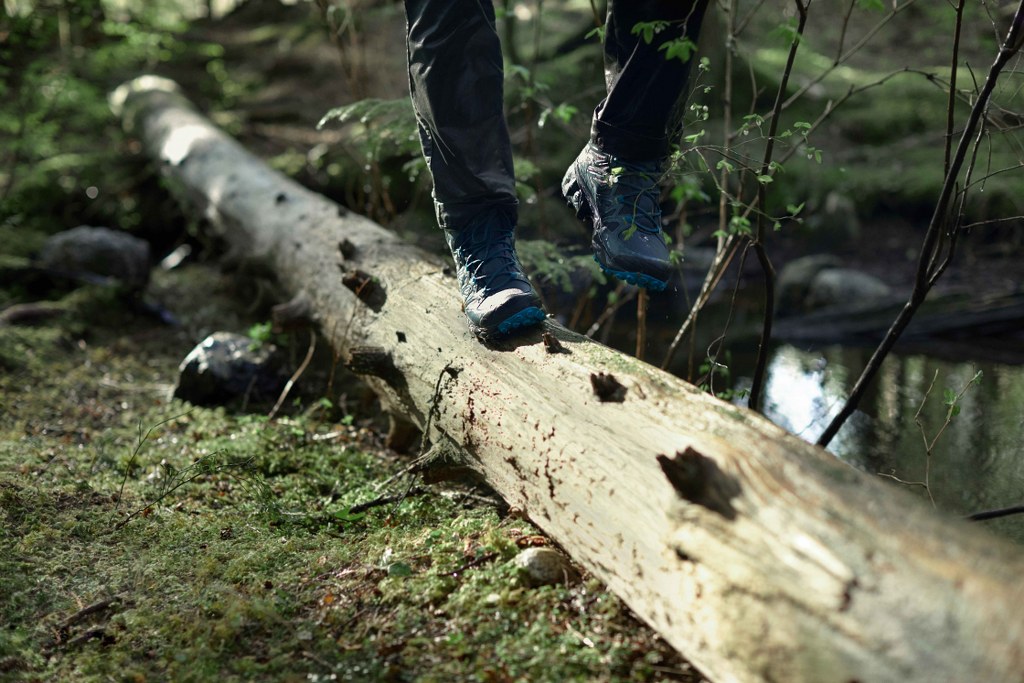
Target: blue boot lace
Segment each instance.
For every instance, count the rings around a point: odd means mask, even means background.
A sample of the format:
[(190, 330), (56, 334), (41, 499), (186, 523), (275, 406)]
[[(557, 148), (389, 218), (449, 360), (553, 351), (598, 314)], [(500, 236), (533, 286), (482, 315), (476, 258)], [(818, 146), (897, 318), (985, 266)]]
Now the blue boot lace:
[[(468, 285), (481, 291), (485, 296), (512, 287), (520, 283), (519, 289), (529, 288), (529, 283), (522, 272), (522, 268), (516, 256), (514, 246), (513, 231), (499, 226), (485, 224), (458, 231), (446, 231), (449, 238), (449, 243), (458, 264), (467, 277), (468, 282), (460, 282), (460, 288), (464, 289)], [(471, 292), (463, 292), (467, 295)]]
[(656, 164), (646, 163), (631, 163), (611, 158), (615, 169), (609, 177), (611, 190), (617, 204), (623, 207), (628, 214), (629, 222), (624, 238), (628, 239), (636, 229), (652, 234), (661, 233), (661, 211), (659, 203), (660, 193), (658, 182), (658, 168)]

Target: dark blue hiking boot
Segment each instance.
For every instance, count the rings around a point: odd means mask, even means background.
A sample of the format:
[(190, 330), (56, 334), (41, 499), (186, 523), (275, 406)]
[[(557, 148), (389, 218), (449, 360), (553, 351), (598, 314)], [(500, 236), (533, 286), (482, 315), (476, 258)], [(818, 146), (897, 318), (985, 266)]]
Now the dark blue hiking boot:
[(564, 175), (561, 188), (564, 196), (579, 218), (592, 227), (593, 233), (592, 243), (595, 259), (605, 272), (621, 280), (655, 291), (660, 291), (666, 288), (673, 270), (668, 247), (661, 229), (658, 180), (660, 173), (660, 162), (639, 163), (622, 160), (601, 151), (589, 142)]
[(539, 298), (529, 281), (515, 252), (514, 229), (510, 219), (501, 211), (488, 211), (461, 229), (444, 229), (445, 236), (456, 263), (459, 286), (465, 302), (464, 309), (474, 334), (483, 341), (500, 338), (519, 328), (536, 325), (544, 321), (545, 315)]

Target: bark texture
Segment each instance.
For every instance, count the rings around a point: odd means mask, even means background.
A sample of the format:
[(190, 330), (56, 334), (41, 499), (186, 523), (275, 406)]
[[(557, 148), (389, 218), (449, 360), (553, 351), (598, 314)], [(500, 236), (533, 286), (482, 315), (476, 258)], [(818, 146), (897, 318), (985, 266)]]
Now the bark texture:
[[(291, 295), (304, 298), (328, 341), (367, 372), (389, 409), (428, 432), (429, 439), (451, 464), (472, 468), (593, 572), (713, 681), (882, 681), (1024, 681), (1024, 552), (962, 520), (936, 514), (906, 492), (859, 472), (744, 409), (724, 403), (657, 369), (550, 323), (541, 329), (489, 348), (472, 339), (460, 310), (455, 281), (444, 262), (404, 243), (378, 226), (299, 186), (266, 167), (189, 106), (167, 83), (147, 77), (123, 86), (116, 99), (125, 122), (185, 197), (244, 255), (268, 265)], [(563, 352), (549, 352), (554, 337)]]

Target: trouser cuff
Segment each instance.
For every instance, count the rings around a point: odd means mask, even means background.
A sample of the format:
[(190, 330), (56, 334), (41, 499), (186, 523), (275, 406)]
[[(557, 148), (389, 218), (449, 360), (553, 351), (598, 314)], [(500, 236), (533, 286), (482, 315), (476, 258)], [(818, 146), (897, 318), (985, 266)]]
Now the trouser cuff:
[(443, 229), (450, 229), (457, 230), (467, 225), (482, 213), (486, 211), (498, 210), (506, 213), (512, 225), (516, 225), (518, 217), (518, 201), (514, 199), (480, 202), (441, 202), (435, 199), (434, 201), (438, 225)]
[(601, 151), (625, 160), (637, 162), (642, 162), (666, 159), (669, 154), (669, 140), (665, 134), (653, 136), (621, 129), (596, 119), (592, 122), (591, 140)]

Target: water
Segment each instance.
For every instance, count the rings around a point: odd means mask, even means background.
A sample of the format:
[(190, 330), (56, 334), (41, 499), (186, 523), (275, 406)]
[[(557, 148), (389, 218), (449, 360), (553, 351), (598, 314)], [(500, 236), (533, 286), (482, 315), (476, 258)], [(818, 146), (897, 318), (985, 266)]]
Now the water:
[[(988, 362), (948, 361), (922, 354), (890, 355), (859, 408), (828, 447), (831, 452), (854, 467), (889, 478), (891, 482), (926, 498), (930, 495), (938, 508), (960, 514), (1024, 504), (1024, 367)], [(774, 422), (809, 441), (816, 440), (832, 416), (837, 413), (870, 355), (870, 349), (854, 349), (837, 346), (808, 351), (784, 344), (775, 349), (769, 362), (765, 396), (765, 414)], [(1024, 514), (980, 523), (1024, 544)], [(960, 410), (940, 434), (949, 410), (943, 398), (947, 388), (958, 394), (970, 384), (958, 402)], [(979, 370), (983, 375), (977, 383), (970, 382)], [(934, 441), (929, 458), (926, 442)], [(749, 385), (749, 380), (739, 379), (738, 386)]]

